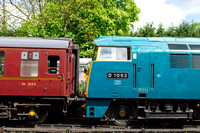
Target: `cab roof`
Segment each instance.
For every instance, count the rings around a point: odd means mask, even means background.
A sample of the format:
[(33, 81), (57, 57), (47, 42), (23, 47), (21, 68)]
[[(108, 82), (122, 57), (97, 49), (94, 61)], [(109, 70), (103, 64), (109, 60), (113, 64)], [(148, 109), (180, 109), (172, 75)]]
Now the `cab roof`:
[(69, 42), (73, 39), (62, 38), (64, 39), (60, 38), (41, 38), (25, 37), (0, 37), (0, 47), (12, 47), (29, 48), (48, 48), (63, 49), (67, 49)]
[(106, 36), (100, 36), (100, 37), (94, 40), (95, 45), (98, 46), (133, 46), (141, 46), (156, 47), (162, 49), (169, 49), (167, 44), (189, 44), (200, 45), (200, 38), (186, 37), (124, 37)]

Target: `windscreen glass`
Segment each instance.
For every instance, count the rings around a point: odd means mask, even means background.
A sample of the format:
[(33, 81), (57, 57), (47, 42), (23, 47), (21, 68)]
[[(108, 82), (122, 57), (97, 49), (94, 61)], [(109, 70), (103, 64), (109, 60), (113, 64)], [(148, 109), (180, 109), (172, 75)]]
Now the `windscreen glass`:
[(118, 60), (130, 60), (130, 48), (122, 47), (100, 47), (99, 50), (98, 56), (98, 60), (115, 60), (113, 61)]

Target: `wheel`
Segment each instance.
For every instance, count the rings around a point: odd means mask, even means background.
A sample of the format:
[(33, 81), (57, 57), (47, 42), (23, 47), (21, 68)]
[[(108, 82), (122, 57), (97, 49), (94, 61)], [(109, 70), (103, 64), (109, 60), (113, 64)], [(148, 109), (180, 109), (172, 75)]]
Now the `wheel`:
[(32, 125), (38, 124), (41, 123), (47, 118), (48, 114), (48, 110), (46, 109), (37, 108), (39, 109), (35, 110), (34, 109), (32, 110), (31, 109), (29, 113), (32, 111), (34, 111), (35, 113), (35, 115), (34, 116), (30, 116), (26, 119), (27, 123), (31, 124)]
[(108, 110), (108, 115), (110, 119), (115, 125), (122, 126), (128, 126), (130, 124), (131, 120), (136, 119), (137, 115), (137, 111), (136, 110), (133, 106), (128, 104), (129, 103), (121, 102), (117, 102), (113, 103), (110, 107), (109, 112)]

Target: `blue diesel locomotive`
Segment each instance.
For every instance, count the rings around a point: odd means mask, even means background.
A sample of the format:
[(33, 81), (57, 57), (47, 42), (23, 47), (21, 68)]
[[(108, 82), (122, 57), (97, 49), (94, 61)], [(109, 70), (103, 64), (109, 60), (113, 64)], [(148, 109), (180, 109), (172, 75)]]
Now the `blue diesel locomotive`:
[(98, 47), (98, 51), (96, 59), (88, 64), (87, 78), (86, 99), (86, 118), (105, 118), (119, 125), (127, 125), (130, 121), (140, 119), (175, 119), (198, 120), (200, 119), (200, 38), (184, 38), (164, 37), (158, 38), (154, 37), (148, 38), (120, 37), (102, 36), (94, 40), (95, 45)]

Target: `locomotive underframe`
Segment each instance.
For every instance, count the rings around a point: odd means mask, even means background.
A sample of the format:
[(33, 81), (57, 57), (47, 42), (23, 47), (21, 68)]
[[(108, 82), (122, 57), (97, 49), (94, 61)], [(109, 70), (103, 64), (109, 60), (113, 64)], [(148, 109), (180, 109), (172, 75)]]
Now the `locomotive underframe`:
[[(200, 120), (200, 101), (198, 100), (185, 100), (165, 99), (113, 99), (110, 103), (108, 108), (104, 116), (106, 119), (113, 120), (124, 120), (128, 121), (142, 119), (175, 119), (196, 120)], [(91, 118), (96, 116), (97, 115), (103, 111), (98, 109), (103, 107), (106, 105), (100, 104), (102, 105), (99, 104), (101, 100), (99, 99), (91, 99), (89, 100), (94, 100), (93, 103), (97, 103), (100, 105), (94, 105), (96, 104), (90, 105), (89, 111), (90, 113), (89, 114)], [(105, 101), (105, 99), (101, 101)], [(89, 104), (92, 103), (91, 101)]]
[[(109, 106), (108, 109), (105, 114), (104, 117), (106, 120), (114, 122), (117, 125), (123, 126), (126, 125), (132, 121), (143, 119), (149, 120), (150, 119), (167, 119), (171, 120), (175, 119), (186, 120), (200, 120), (200, 101), (198, 100), (180, 100), (170, 99), (172, 100), (166, 99), (113, 99), (113, 100)], [(91, 115), (95, 116), (94, 111), (95, 109), (99, 109), (94, 107), (90, 107)]]

